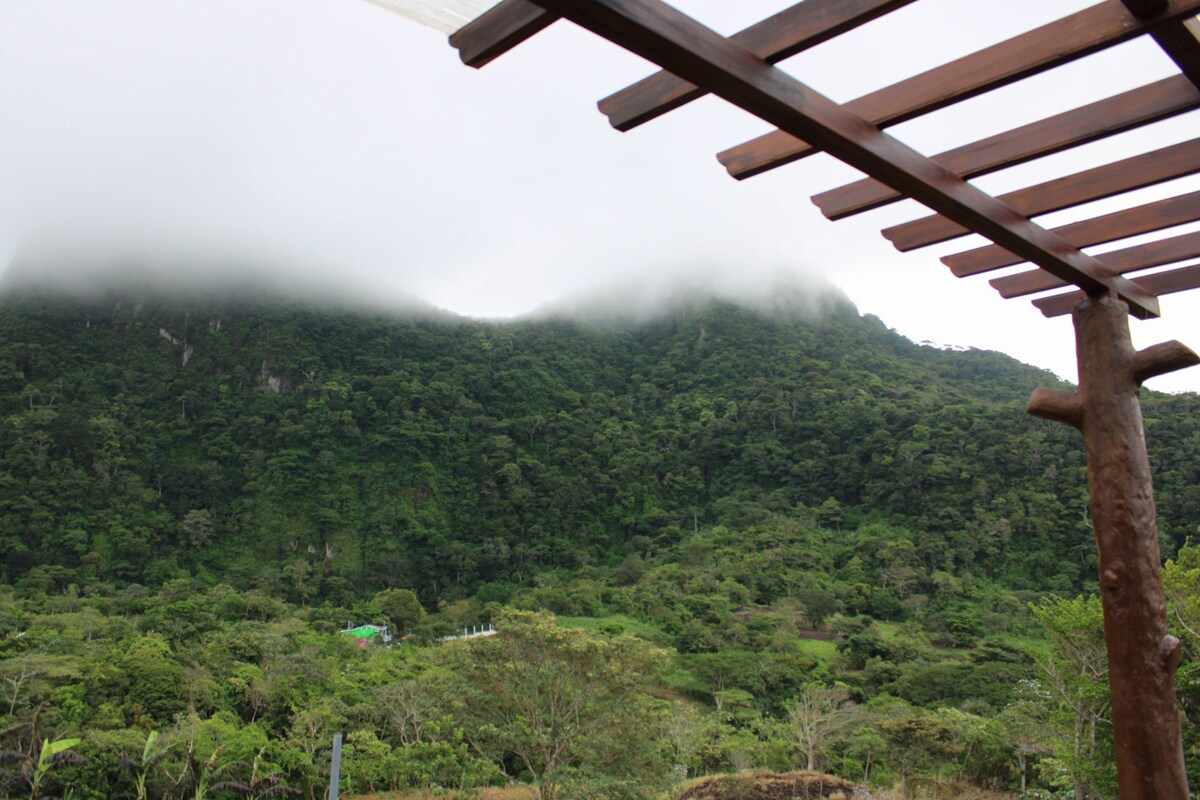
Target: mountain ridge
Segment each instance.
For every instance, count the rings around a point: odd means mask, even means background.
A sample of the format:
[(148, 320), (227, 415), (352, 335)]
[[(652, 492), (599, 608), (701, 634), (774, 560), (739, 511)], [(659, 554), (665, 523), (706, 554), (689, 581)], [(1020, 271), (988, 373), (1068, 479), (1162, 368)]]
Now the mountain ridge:
[[(500, 596), (547, 570), (618, 561), (629, 553), (682, 546), (688, 529), (717, 526), (740, 529), (796, 515), (815, 519), (831, 501), (846, 528), (883, 524), (906, 530), (929, 569), (985, 576), (1028, 588), (1076, 588), (1090, 582), (1081, 447), (1071, 432), (1025, 417), (1021, 407), (1033, 387), (1059, 384), (1046, 372), (985, 351), (946, 352), (916, 345), (847, 303), (831, 302), (822, 314), (772, 315), (716, 299), (633, 325), (599, 327), (565, 317), (492, 323), (447, 316), (405, 318), (287, 303), (159, 298), (141, 303), (129, 296), (103, 305), (10, 296), (0, 306), (0, 409), (4, 417), (0, 507), (7, 580), (18, 581), (37, 570), (62, 586), (101, 566), (107, 580), (151, 582), (175, 575), (268, 584), (285, 594), (303, 591), (287, 570), (306, 572), (318, 597), (395, 584), (416, 588), (427, 601), (463, 596), (489, 585)], [(1195, 400), (1151, 397), (1147, 415), (1167, 487), (1160, 504), (1166, 541), (1178, 543), (1190, 532), (1196, 459), (1186, 451), (1196, 427), (1177, 411)], [(1061, 541), (1083, 541), (1082, 561), (1063, 564)], [(330, 564), (304, 554), (333, 552)]]

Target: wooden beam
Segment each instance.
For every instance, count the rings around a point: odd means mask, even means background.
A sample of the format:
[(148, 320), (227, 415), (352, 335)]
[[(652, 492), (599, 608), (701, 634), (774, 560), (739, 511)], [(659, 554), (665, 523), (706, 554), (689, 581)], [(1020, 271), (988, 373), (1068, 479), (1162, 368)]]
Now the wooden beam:
[[(1076, 247), (1087, 247), (1188, 223), (1200, 219), (1200, 190), (1058, 227), (1050, 231)], [(956, 277), (965, 277), (1021, 263), (1022, 259), (995, 245), (983, 247), (944, 257), (940, 259)]]
[[(1158, 296), (1200, 288), (1200, 263), (1136, 278), (1132, 281), (1149, 293)], [(1047, 317), (1055, 317), (1069, 314), (1076, 303), (1087, 295), (1081, 291), (1075, 291), (1036, 299), (1032, 303)]]
[(1135, 378), (1139, 384), (1151, 378), (1200, 364), (1200, 356), (1186, 346), (1175, 340), (1151, 346), (1136, 353), (1133, 366)]
[(1200, 89), (1200, 22), (1194, 17), (1160, 27), (1152, 31), (1152, 36), (1160, 47), (1176, 64), (1184, 75), (1196, 86)]
[[(976, 177), (1126, 131), (1200, 107), (1200, 91), (1183, 75), (1168, 78), (936, 155), (934, 160), (964, 178)], [(828, 219), (837, 220), (902, 199), (900, 194), (872, 179), (864, 179), (814, 196), (813, 201)]]
[(1048, 271), (1092, 293), (1111, 291), (1126, 300), (1134, 314), (1145, 317), (1157, 316), (1157, 300), (1124, 278), (1114, 276), (1099, 262), (1036, 225), (1009, 206), (988, 195), (863, 119), (753, 54), (658, 0), (538, 0), (539, 4), (682, 77), (792, 135), (810, 141), (849, 164), (1037, 264)]
[(1150, 16), (1159, 13), (1166, 5), (1166, 0), (1122, 0), (1124, 4), (1135, 16), (1142, 17)]
[[(1200, 232), (1193, 232), (1118, 250), (1095, 255), (1112, 272), (1121, 274), (1173, 263), (1200, 256)], [(989, 283), (1006, 299), (1035, 293), (1064, 286), (1065, 282), (1043, 270), (1037, 269), (993, 279)]]
[(450, 36), (450, 44), (459, 51), (461, 60), (470, 67), (480, 68), (533, 36), (560, 18), (528, 0), (504, 0)]
[[(734, 35), (733, 41), (770, 63), (776, 63), (911, 3), (916, 0), (803, 0), (793, 6)], [(627, 131), (703, 96), (708, 92), (665, 71), (660, 71), (600, 101), (598, 106), (616, 130)]]
[[(1164, 182), (1176, 178), (1200, 172), (1200, 138), (1188, 141), (1002, 195), (998, 198), (1024, 215), (1032, 217)], [(902, 252), (967, 235), (971, 230), (944, 217), (934, 215), (885, 229), (882, 233)]]
[[(1182, 72), (1195, 85), (1200, 89), (1200, 22), (1194, 18), (1179, 20), (1151, 31), (1152, 37), (1164, 52), (1175, 62)], [(1122, 0), (1131, 13), (1141, 18), (1153, 18), (1161, 13), (1167, 4), (1166, 0)]]
[[(1139, 20), (1118, 0), (1107, 1), (864, 96), (847, 104), (848, 109), (882, 127), (900, 123), (1039, 73), (1142, 35), (1165, 23), (1200, 13), (1200, 0), (1168, 0), (1166, 8), (1149, 20)], [(776, 131), (724, 151), (717, 157), (735, 179), (744, 179), (818, 152), (821, 148), (782, 131)]]

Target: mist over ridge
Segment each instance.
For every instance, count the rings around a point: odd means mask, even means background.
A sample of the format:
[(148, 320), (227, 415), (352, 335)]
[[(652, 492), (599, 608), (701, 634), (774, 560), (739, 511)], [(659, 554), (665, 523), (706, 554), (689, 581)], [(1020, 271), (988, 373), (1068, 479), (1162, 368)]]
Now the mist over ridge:
[(401, 316), (451, 316), (450, 312), (439, 309), (415, 296), (401, 291), (372, 292), (369, 287), (343, 280), (336, 270), (293, 269), (278, 261), (186, 257), (167, 260), (139, 255), (86, 260), (31, 257), (15, 259), (0, 275), (0, 298), (9, 299), (51, 296), (86, 303), (102, 302), (115, 297), (143, 296), (162, 300), (185, 301), (264, 303), (310, 303), (319, 308), (350, 310)]
[(842, 290), (822, 278), (785, 269), (753, 269), (707, 265), (661, 271), (649, 270), (639, 279), (613, 275), (584, 290), (570, 292), (524, 313), (508, 316), (470, 315), (439, 307), (417, 295), (362, 283), (346, 270), (315, 268), (309, 265), (290, 266), (277, 260), (238, 258), (205, 259), (198, 256), (153, 257), (142, 254), (100, 258), (62, 257), (44, 253), (16, 259), (0, 274), (0, 300), (48, 296), (89, 303), (117, 298), (144, 297), (177, 302), (301, 303), (334, 310), (402, 317), (435, 317), (443, 320), (468, 319), (498, 324), (564, 319), (594, 325), (634, 327), (681, 313), (693, 312), (712, 302), (722, 302), (770, 316), (808, 320), (835, 310), (858, 314), (857, 308)]
[(801, 319), (812, 319), (836, 310), (858, 314), (858, 310), (845, 292), (822, 277), (781, 268), (773, 270), (747, 270), (741, 267), (720, 268), (714, 265), (705, 265), (694, 269), (652, 274), (637, 280), (615, 280), (587, 291), (568, 294), (518, 318), (531, 320), (565, 318), (591, 324), (638, 325), (656, 321), (664, 317), (695, 311), (712, 301), (723, 302), (768, 316)]

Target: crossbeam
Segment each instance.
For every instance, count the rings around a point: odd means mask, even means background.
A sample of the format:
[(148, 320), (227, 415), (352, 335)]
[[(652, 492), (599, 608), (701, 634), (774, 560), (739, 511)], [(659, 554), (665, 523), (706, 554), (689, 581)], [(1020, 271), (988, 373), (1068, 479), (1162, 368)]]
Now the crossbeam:
[[(933, 156), (934, 160), (964, 178), (976, 177), (1124, 132), (1186, 112), (1200, 107), (1200, 91), (1184, 76), (1177, 75), (1032, 123)], [(901, 194), (878, 182), (868, 178), (813, 196), (812, 200), (828, 219), (837, 220), (903, 199)]]
[[(803, 0), (796, 4), (732, 36), (733, 41), (770, 63), (776, 63), (838, 36), (916, 0)], [(598, 107), (616, 129), (625, 132), (708, 94), (706, 90), (685, 81), (670, 72), (660, 71), (600, 101)]]
[[(1169, 0), (1153, 17), (1139, 18), (1128, 11), (1120, 0), (1109, 0), (846, 103), (848, 109), (882, 127), (903, 122), (1062, 65), (1200, 13), (1200, 0)], [(821, 151), (820, 147), (780, 129), (719, 153), (718, 158), (733, 177), (741, 180)]]
[[(1069, 208), (1200, 172), (1200, 138), (1198, 138), (1001, 195), (999, 199), (1026, 216), (1035, 216)], [(942, 215), (934, 215), (884, 229), (883, 235), (903, 252), (967, 235), (972, 229), (957, 223)]]
[(1174, 61), (1184, 75), (1196, 86), (1200, 89), (1200, 20), (1193, 18), (1170, 24), (1154, 31), (1152, 36), (1163, 51)]
[[(1088, 247), (1160, 230), (1200, 220), (1200, 190), (1107, 214), (1055, 228), (1051, 231), (1076, 247)], [(1021, 263), (1021, 258), (995, 245), (990, 245), (941, 258), (956, 277), (966, 277)]]
[[(1200, 232), (1193, 232), (1096, 255), (1112, 271), (1120, 274), (1173, 263), (1200, 256)], [(1009, 299), (1061, 287), (1066, 283), (1042, 270), (1031, 270), (994, 279), (989, 282), (1005, 299)]]
[(504, 0), (450, 36), (450, 44), (459, 50), (461, 60), (470, 67), (480, 68), (530, 38), (560, 18), (527, 0)]
[(713, 93), (796, 137), (810, 142), (961, 225), (978, 232), (1059, 277), (1091, 293), (1110, 291), (1126, 300), (1134, 314), (1145, 317), (1158, 316), (1158, 301), (1128, 280), (1111, 274), (1103, 265), (928, 158), (759, 57), (658, 0), (536, 0), (540, 6), (598, 34), (694, 84), (705, 86)]
[[(1200, 263), (1135, 278), (1134, 282), (1156, 296), (1171, 294), (1200, 288)], [(1071, 313), (1072, 308), (1087, 295), (1079, 290), (1033, 300), (1032, 304), (1040, 310), (1044, 316), (1051, 318)]]

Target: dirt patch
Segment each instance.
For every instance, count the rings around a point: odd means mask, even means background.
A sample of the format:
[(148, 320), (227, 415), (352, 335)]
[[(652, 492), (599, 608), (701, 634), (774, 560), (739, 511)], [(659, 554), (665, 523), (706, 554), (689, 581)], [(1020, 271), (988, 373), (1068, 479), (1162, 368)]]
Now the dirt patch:
[(854, 792), (855, 784), (837, 777), (817, 772), (803, 771), (784, 773), (757, 771), (734, 775), (715, 776), (702, 779), (689, 787), (679, 796), (677, 800), (818, 800), (825, 797), (831, 800), (850, 800)]

